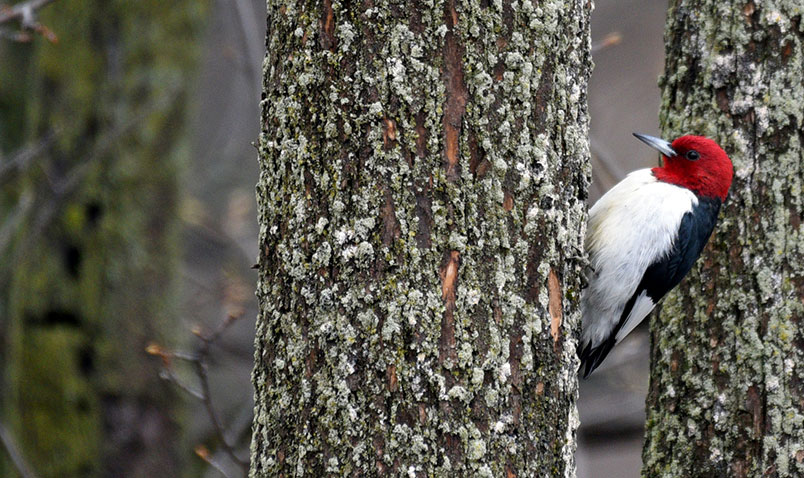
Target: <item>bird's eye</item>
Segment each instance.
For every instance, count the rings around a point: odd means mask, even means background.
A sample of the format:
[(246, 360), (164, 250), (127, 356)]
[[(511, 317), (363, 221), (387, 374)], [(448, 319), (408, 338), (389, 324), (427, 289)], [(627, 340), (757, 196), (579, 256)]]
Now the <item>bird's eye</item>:
[(700, 156), (698, 152), (694, 150), (691, 150), (686, 153), (685, 157), (689, 160), (694, 161), (698, 160)]

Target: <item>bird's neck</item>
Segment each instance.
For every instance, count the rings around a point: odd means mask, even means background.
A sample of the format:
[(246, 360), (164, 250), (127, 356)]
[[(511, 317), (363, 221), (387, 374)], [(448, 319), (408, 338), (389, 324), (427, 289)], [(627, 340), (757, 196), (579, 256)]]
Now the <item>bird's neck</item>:
[(731, 176), (726, 177), (723, 175), (713, 174), (698, 167), (692, 166), (685, 169), (664, 166), (660, 167), (652, 168), (652, 173), (657, 180), (689, 189), (699, 196), (717, 198), (724, 202), (731, 183)]

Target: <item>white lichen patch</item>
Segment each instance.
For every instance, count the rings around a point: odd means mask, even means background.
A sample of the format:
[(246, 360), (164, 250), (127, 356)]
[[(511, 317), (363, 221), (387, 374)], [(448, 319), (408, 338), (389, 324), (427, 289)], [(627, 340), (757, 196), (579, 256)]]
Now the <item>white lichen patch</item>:
[(486, 453), (486, 445), (485, 441), (478, 439), (474, 439), (469, 442), (468, 457), (470, 460), (477, 461), (483, 458)]
[(452, 400), (456, 399), (465, 403), (468, 403), (472, 396), (471, 392), (470, 392), (465, 388), (461, 386), (453, 386), (449, 391), (446, 396), (447, 398)]

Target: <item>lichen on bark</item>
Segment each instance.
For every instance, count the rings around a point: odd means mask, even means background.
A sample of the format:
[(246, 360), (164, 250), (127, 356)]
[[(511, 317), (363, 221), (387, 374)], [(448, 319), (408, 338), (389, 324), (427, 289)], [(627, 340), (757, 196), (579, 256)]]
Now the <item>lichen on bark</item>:
[(693, 272), (668, 299), (652, 326), (652, 366), (643, 472), (648, 477), (773, 476), (800, 476), (804, 471), (804, 353), (804, 304), (804, 243), (802, 239), (803, 183), (804, 73), (802, 9), (799, 3), (785, 0), (754, 2), (697, 0), (673, 2), (667, 17), (665, 74), (660, 82), (663, 92), (661, 120), (666, 137), (698, 133), (718, 139), (735, 164), (735, 180), (714, 234)]
[(588, 17), (591, 4), (581, 1), (381, 1), (361, 3), (327, 0), (320, 2), (269, 1), (258, 193), (260, 226), (260, 305), (255, 356), (256, 409), (252, 446), (251, 476), (393, 475), (570, 476), (574, 474), (577, 303), (589, 173), (587, 136), (586, 87), (590, 69)]

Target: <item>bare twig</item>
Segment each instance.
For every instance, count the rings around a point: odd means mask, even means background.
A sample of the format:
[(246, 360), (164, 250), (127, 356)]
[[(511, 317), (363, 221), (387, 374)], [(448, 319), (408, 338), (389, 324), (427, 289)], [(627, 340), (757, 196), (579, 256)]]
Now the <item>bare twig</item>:
[(244, 46), (245, 64), (246, 72), (249, 77), (249, 82), (253, 84), (256, 92), (259, 88), (259, 81), (260, 75), (254, 65), (254, 62), (260, 61), (259, 57), (261, 53), (259, 50), (260, 46), (261, 35), (256, 20), (257, 16), (254, 12), (250, 1), (244, 0), (233, 0), (241, 35), (241, 39)]
[[(3, 252), (13, 239), (20, 226), (28, 215), (35, 204), (35, 195), (29, 191), (23, 192), (17, 203), (8, 213), (0, 226), (0, 252)], [(0, 286), (4, 281), (0, 279)]]
[(0, 185), (4, 184), (8, 178), (14, 176), (10, 173), (21, 171), (25, 171), (34, 159), (45, 153), (54, 144), (57, 134), (53, 131), (49, 131), (43, 135), (40, 139), (31, 144), (21, 148), (16, 151), (0, 164)]
[(608, 34), (599, 42), (593, 44), (591, 48), (592, 53), (620, 44), (622, 41), (622, 34), (617, 31)]
[(37, 19), (37, 11), (56, 0), (30, 0), (18, 3), (12, 6), (4, 6), (0, 7), (0, 25), (16, 21), (18, 21), (24, 32), (10, 32), (3, 30), (3, 36), (13, 40), (23, 42), (30, 41), (30, 36), (26, 32), (32, 31), (40, 34), (50, 41), (55, 43), (57, 39), (55, 34), (45, 26), (39, 23)]
[[(223, 449), (228, 457), (243, 469), (244, 475), (248, 470), (249, 462), (239, 457), (234, 448), (230, 443), (218, 412), (213, 404), (208, 373), (208, 360), (211, 347), (221, 336), (240, 316), (234, 315), (229, 315), (209, 334), (205, 334), (200, 327), (195, 327), (192, 331), (201, 341), (195, 353), (178, 352), (168, 351), (156, 344), (150, 344), (145, 350), (150, 354), (158, 356), (163, 360), (163, 369), (160, 373), (160, 377), (175, 384), (180, 388), (201, 401), (213, 425), (215, 432), (221, 443)], [(183, 383), (172, 370), (170, 361), (174, 358), (189, 362), (193, 365), (200, 384), (200, 391), (197, 391)], [(209, 464), (226, 476), (224, 469), (215, 462), (205, 447), (196, 447), (196, 453)]]
[(30, 0), (28, 1), (18, 3), (12, 6), (5, 6), (0, 9), (0, 24), (4, 24), (9, 22), (19, 20), (25, 27), (25, 23), (32, 21), (37, 10), (55, 1), (56, 0)]
[(227, 439), (221, 420), (212, 402), (209, 383), (207, 359), (211, 344), (215, 342), (229, 325), (234, 322), (235, 318), (230, 315), (209, 337), (199, 333), (197, 334), (202, 341), (198, 354), (199, 360), (195, 362), (196, 371), (199, 377), (203, 393), (206, 398), (203, 403), (226, 452), (233, 460), (247, 470), (249, 464), (247, 460), (244, 460), (238, 457), (234, 449)]
[[(123, 124), (98, 138), (87, 159), (76, 165), (56, 180), (51, 179), (49, 183), (51, 191), (37, 191), (34, 201), (18, 206), (20, 212), (12, 216), (16, 222), (13, 227), (8, 227), (8, 218), (0, 231), (0, 252), (5, 251), (13, 237), (13, 233), (23, 218), (30, 224), (27, 237), (39, 237), (78, 188), (95, 163), (106, 157), (119, 143), (120, 139), (125, 137), (136, 129), (150, 114), (163, 111), (173, 106), (179, 95), (178, 86), (166, 95), (146, 105)], [(12, 261), (24, 256), (33, 241), (28, 241), (18, 248)], [(8, 276), (0, 276), (0, 286), (4, 284)], [(55, 137), (47, 147), (55, 141)]]
[(204, 401), (206, 396), (201, 392), (197, 391), (186, 384), (169, 368), (164, 368), (160, 372), (159, 377), (164, 380), (171, 382), (190, 395), (199, 400)]
[(0, 423), (0, 442), (6, 451), (14, 466), (19, 473), (24, 478), (37, 478), (35, 474), (26, 462), (19, 451), (10, 433), (2, 423)]
[(226, 478), (231, 478), (229, 474), (225, 470), (221, 464), (217, 462), (204, 445), (197, 445), (194, 451), (195, 451), (196, 455), (219, 472)]

